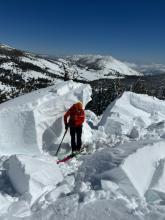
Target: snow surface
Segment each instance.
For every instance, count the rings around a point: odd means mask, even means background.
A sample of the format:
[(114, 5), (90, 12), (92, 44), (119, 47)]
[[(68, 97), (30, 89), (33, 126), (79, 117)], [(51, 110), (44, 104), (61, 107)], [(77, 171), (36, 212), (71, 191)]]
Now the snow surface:
[(51, 77), (47, 76), (48, 75), (43, 75), (43, 73), (35, 71), (30, 70), (32, 71), (27, 71), (22, 73), (23, 78), (26, 82), (27, 81), (30, 79), (35, 79), (38, 80), (36, 79), (41, 78), (51, 80)]
[[(22, 71), (18, 66), (18, 65), (13, 62), (9, 60), (10, 61), (1, 64), (0, 67), (1, 68), (5, 70), (8, 70), (15, 74), (20, 74), (21, 76), (23, 72)], [(5, 57), (7, 56), (3, 57), (3, 58), (7, 58)]]
[(51, 72), (55, 73), (53, 72), (57, 71), (56, 72), (60, 71), (60, 70), (59, 66), (54, 63), (44, 59), (39, 58), (35, 58), (30, 56), (28, 57), (21, 57), (21, 61), (25, 62), (26, 63), (30, 63), (35, 65), (43, 69), (46, 69), (47, 68), (51, 70)]
[(0, 90), (3, 92), (11, 92), (12, 90), (13, 89), (15, 88), (4, 84), (3, 85), (1, 81), (0, 83)]
[(14, 66), (15, 68), (15, 63), (11, 62), (6, 62), (8, 63), (4, 63), (0, 65), (0, 67), (5, 69), (8, 70), (13, 70)]
[[(107, 220), (111, 219), (114, 220), (161, 220), (165, 218), (165, 123), (165, 102), (149, 96), (145, 95), (126, 92), (107, 108), (101, 119), (90, 111), (86, 111), (86, 120), (89, 125), (84, 125), (84, 137), (83, 142), (86, 146), (86, 152), (71, 160), (65, 163), (56, 164), (57, 158), (53, 154), (62, 137), (64, 131), (62, 119), (64, 112), (75, 102), (80, 99), (85, 106), (90, 99), (91, 93), (91, 86), (70, 82), (59, 82), (54, 86), (31, 93), (1, 105), (0, 108), (1, 127), (0, 148), (1, 152), (0, 165), (1, 169), (0, 174), (0, 219), (5, 220), (55, 220), (78, 220), (96, 220), (100, 219)], [(59, 157), (64, 157), (69, 150), (70, 138), (68, 134), (60, 151)], [(43, 145), (43, 137), (46, 137), (46, 145)], [(55, 126), (51, 125), (55, 122)]]

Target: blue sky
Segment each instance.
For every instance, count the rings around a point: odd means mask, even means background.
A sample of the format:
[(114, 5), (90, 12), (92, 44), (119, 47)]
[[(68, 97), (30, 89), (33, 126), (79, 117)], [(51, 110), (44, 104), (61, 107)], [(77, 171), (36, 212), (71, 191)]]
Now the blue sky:
[(0, 14), (0, 42), (8, 44), (14, 47), (38, 53), (56, 55), (87, 54), (96, 54), (111, 55), (119, 59), (133, 62), (152, 63), (150, 62), (165, 63), (165, 0), (0, 0), (1, 13)]

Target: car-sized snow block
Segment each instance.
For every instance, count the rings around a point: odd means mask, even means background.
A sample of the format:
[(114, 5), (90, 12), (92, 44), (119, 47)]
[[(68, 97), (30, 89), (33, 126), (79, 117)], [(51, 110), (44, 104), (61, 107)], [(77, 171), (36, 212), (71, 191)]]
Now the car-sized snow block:
[(98, 189), (102, 188), (103, 190), (114, 191), (119, 191), (123, 193), (129, 197), (140, 197), (147, 200), (149, 203), (154, 202), (161, 201), (165, 202), (165, 144), (164, 140), (157, 140), (150, 139), (146, 140), (142, 140), (126, 142), (117, 146), (114, 148), (106, 148), (102, 150), (97, 151), (89, 156), (79, 168), (78, 174), (76, 178), (76, 182), (79, 181), (90, 182), (91, 188)]
[(151, 131), (153, 128), (152, 124), (156, 124), (162, 121), (164, 121), (165, 115), (165, 102), (154, 97), (142, 94), (138, 94), (131, 92), (124, 92), (121, 97), (118, 98), (108, 106), (103, 115), (100, 122), (99, 122), (98, 126), (103, 126), (105, 129), (105, 133), (108, 134), (123, 135), (127, 135), (131, 137), (132, 138), (138, 138), (140, 135), (141, 130), (142, 130), (148, 127)]
[[(157, 190), (163, 192), (161, 193), (165, 193), (165, 188), (163, 187), (162, 189), (161, 184), (159, 187), (159, 182), (161, 181), (162, 183), (162, 177), (165, 181), (164, 171), (158, 172), (158, 170), (160, 170), (159, 164), (160, 166), (160, 161), (164, 159), (165, 157), (165, 145), (164, 141), (160, 141), (156, 142), (152, 143), (154, 144), (149, 144), (139, 149), (135, 152), (127, 157), (122, 165), (121, 164), (122, 169), (126, 174), (138, 192), (140, 196), (145, 196), (146, 192), (155, 186)], [(157, 178), (154, 178), (156, 174)], [(164, 170), (164, 165), (163, 168)]]
[(24, 199), (31, 203), (33, 202), (47, 190), (53, 188), (51, 187), (55, 188), (56, 185), (62, 181), (63, 181), (63, 176), (58, 166), (55, 161), (49, 157), (34, 157), (19, 155), (13, 155), (8, 159), (7, 166), (7, 173), (10, 180), (15, 190), (24, 197)]
[[(49, 152), (56, 152), (65, 131), (64, 121), (63, 118), (64, 114), (74, 103), (78, 101), (82, 101), (84, 106), (90, 101), (91, 97), (91, 89), (90, 85), (85, 85), (80, 83), (76, 83), (72, 81), (62, 82), (61, 81), (50, 87), (38, 90), (28, 94), (19, 97), (4, 103), (0, 105), (0, 154), (7, 155), (19, 154), (38, 155), (44, 151)], [(91, 130), (85, 121), (83, 129), (83, 143), (91, 142)], [(68, 131), (63, 142), (66, 146), (70, 141), (70, 135)]]
[[(115, 183), (117, 183), (122, 191), (123, 191), (128, 195), (132, 195), (139, 196), (146, 199), (149, 202), (153, 202), (162, 200), (165, 201), (165, 185), (164, 187), (165, 179), (165, 144), (164, 140), (154, 141), (150, 144), (148, 139), (148, 143), (143, 141), (136, 142), (134, 147), (132, 142), (125, 144), (119, 146), (123, 151), (123, 158), (125, 156), (120, 166), (108, 172), (101, 176), (105, 179), (115, 180)], [(135, 191), (131, 190), (130, 191), (130, 187), (135, 189)], [(130, 151), (132, 146), (132, 152)]]

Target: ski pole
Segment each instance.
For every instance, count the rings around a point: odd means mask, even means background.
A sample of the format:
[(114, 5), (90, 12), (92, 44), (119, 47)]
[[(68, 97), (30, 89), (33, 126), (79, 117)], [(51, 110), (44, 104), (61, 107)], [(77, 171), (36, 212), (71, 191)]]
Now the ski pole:
[(57, 156), (60, 149), (62, 143), (66, 134), (68, 129), (66, 129), (60, 144), (59, 145), (59, 146), (55, 155), (56, 156)]

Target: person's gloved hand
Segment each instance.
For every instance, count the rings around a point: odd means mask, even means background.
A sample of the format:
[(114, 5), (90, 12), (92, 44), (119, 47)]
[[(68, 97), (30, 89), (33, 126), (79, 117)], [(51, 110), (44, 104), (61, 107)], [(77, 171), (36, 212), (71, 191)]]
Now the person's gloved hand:
[(69, 126), (68, 124), (65, 124), (65, 130), (67, 130)]

